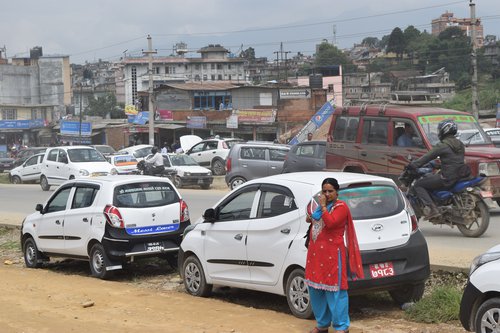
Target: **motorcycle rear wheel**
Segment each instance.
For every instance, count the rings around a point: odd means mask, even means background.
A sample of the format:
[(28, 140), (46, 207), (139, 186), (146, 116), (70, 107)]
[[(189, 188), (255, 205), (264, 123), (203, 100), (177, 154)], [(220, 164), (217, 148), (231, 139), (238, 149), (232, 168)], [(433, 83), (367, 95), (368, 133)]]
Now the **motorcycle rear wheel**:
[(489, 225), (490, 216), (488, 208), (485, 203), (481, 201), (477, 201), (475, 209), (474, 209), (477, 215), (477, 219), (468, 225), (457, 224), (458, 229), (464, 236), (469, 237), (475, 237), (473, 238), (479, 237), (484, 234), (487, 229)]

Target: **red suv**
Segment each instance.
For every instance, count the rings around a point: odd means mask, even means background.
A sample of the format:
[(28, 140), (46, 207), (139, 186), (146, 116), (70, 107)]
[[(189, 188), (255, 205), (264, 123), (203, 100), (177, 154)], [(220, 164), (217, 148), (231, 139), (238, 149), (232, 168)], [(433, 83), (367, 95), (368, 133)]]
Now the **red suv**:
[(496, 148), (489, 137), (484, 132), (473, 116), (467, 113), (442, 108), (388, 105), (374, 106), (376, 105), (340, 108), (333, 113), (328, 138), (326, 153), (326, 168), (335, 171), (344, 171), (373, 174), (389, 177), (396, 180), (405, 167), (409, 162), (408, 157), (418, 158), (427, 152), (439, 141), (437, 133), (437, 126), (440, 121), (447, 119), (452, 119), (457, 123), (459, 133), (470, 133), (471, 138), (460, 136), (466, 147), (465, 158), (474, 175), (482, 173), (488, 176), (488, 182), (482, 186), (486, 190), (482, 196), (491, 198), (500, 204), (500, 148)]

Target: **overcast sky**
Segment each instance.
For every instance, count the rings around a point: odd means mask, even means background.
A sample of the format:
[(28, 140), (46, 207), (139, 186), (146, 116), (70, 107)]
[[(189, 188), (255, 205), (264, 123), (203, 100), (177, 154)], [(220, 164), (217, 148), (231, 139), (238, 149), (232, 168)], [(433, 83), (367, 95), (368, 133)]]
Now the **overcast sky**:
[[(197, 50), (209, 44), (220, 44), (236, 54), (243, 48), (253, 47), (256, 51), (256, 56), (274, 59), (282, 41), (284, 51), (290, 51), (289, 58), (298, 52), (310, 55), (315, 52), (315, 45), (327, 38), (331, 43), (334, 38), (338, 47), (347, 48), (369, 36), (381, 38), (397, 26), (403, 29), (413, 24), (417, 29), (431, 31), (431, 20), (448, 11), (460, 18), (470, 17), (469, 0), (377, 0), (304, 0), (300, 1), (268, 0), (172, 0), (166, 1), (156, 0), (26, 0), (20, 2), (3, 0), (0, 9), (0, 47), (6, 47), (8, 57), (29, 55), (29, 49), (35, 46), (42, 46), (44, 55), (62, 54), (69, 55), (72, 63), (92, 62), (99, 59), (111, 61), (117, 60), (125, 53), (138, 56), (143, 49), (147, 49), (147, 34), (152, 35), (153, 45), (160, 55), (169, 55), (174, 44), (181, 41), (187, 43), (190, 57), (198, 57)], [(476, 16), (482, 19), (485, 35), (490, 34), (500, 37), (500, 0), (474, 0), (476, 5)]]

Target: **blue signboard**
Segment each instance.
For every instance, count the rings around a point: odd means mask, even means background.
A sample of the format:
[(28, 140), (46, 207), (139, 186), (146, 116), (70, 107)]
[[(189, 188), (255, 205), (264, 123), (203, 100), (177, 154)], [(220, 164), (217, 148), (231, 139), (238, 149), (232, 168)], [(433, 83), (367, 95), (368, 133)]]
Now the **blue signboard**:
[(187, 117), (186, 127), (189, 128), (206, 128), (206, 116), (191, 116)]
[(334, 113), (335, 109), (334, 101), (333, 99), (326, 102), (321, 108), (309, 121), (294, 138), (291, 139), (288, 144), (290, 145), (294, 145), (301, 142), (306, 141), (308, 133), (313, 133), (324, 124), (327, 119)]
[(140, 112), (136, 115), (134, 117), (132, 121), (132, 123), (140, 125), (144, 125), (148, 123), (149, 119), (149, 112), (147, 111), (144, 111)]
[(26, 129), (44, 127), (45, 125), (44, 120), (42, 119), (38, 119), (34, 120), (0, 120), (0, 129)]
[[(60, 134), (63, 135), (79, 135), (80, 133), (80, 122), (66, 121), (60, 123)], [(81, 135), (84, 136), (90, 136), (92, 132), (92, 127), (90, 122), (82, 122), (81, 125)]]

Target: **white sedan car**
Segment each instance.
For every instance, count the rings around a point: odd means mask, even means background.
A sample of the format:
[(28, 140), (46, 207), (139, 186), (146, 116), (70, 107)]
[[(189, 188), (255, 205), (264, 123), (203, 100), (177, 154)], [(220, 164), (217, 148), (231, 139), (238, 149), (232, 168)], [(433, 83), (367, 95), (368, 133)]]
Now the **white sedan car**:
[(430, 268), (427, 244), (418, 227), (417, 220), (409, 202), (391, 179), (376, 176), (343, 172), (302, 172), (276, 175), (246, 182), (226, 195), (213, 207), (206, 210), (203, 216), (192, 226), (186, 229), (179, 253), (179, 266), (186, 290), (194, 296), (208, 296), (213, 285), (220, 285), (262, 291), (286, 296), (291, 312), (299, 318), (309, 318), (312, 314), (308, 291), (304, 281), (304, 273), (306, 258), (305, 235), (308, 229), (306, 221), (306, 208), (312, 204), (311, 198), (320, 191), (322, 181), (328, 177), (335, 177), (340, 184), (339, 197), (349, 205), (353, 217), (361, 252), (365, 278), (350, 282), (350, 291), (363, 292), (370, 290), (387, 290), (395, 301), (401, 304), (419, 299), (423, 296), (425, 281), (430, 273)]
[(121, 269), (124, 264), (137, 258), (162, 255), (173, 265), (177, 265), (177, 255), (184, 230), (190, 223), (188, 207), (175, 187), (168, 179), (148, 176), (118, 176), (110, 176), (71, 180), (64, 183), (54, 192), (45, 204), (37, 204), (35, 213), (26, 217), (22, 224), (21, 241), (26, 266), (30, 268), (39, 267), (52, 256), (89, 260), (92, 275), (99, 278), (108, 278), (113, 270)]
[(134, 156), (127, 154), (112, 154), (105, 156), (106, 160), (112, 165), (113, 165), (119, 175), (134, 174), (137, 170), (137, 165), (138, 161)]
[(18, 184), (30, 182), (36, 182), (40, 180), (42, 163), (45, 153), (33, 155), (29, 158), (22, 164), (14, 169), (10, 170), (9, 175), (10, 182), (14, 184)]

